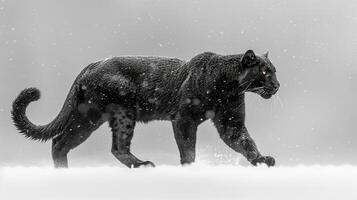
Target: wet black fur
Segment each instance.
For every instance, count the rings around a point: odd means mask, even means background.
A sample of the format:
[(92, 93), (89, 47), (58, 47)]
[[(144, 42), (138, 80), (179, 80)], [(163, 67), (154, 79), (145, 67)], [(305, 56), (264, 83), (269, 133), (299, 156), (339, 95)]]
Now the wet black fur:
[(208, 119), (213, 121), (223, 141), (234, 150), (243, 154), (253, 165), (260, 161), (270, 166), (275, 164), (274, 158), (267, 156), (261, 156), (254, 142), (249, 135), (244, 124), (245, 112), (244, 103), (244, 93), (250, 91), (258, 94), (265, 98), (269, 98), (278, 91), (279, 84), (275, 75), (275, 68), (269, 60), (267, 55), (259, 56), (255, 55), (253, 51), (249, 50), (245, 54), (229, 55), (225, 56), (207, 52), (197, 55), (187, 62), (175, 58), (153, 57), (116, 57), (96, 62), (89, 65), (79, 74), (72, 86), (62, 109), (56, 118), (47, 125), (39, 126), (32, 124), (25, 115), (26, 108), (30, 102), (38, 100), (40, 96), (39, 90), (35, 88), (24, 89), (13, 102), (12, 117), (15, 125), (19, 131), (29, 138), (35, 140), (45, 141), (53, 138), (52, 153), (56, 167), (67, 167), (67, 153), (87, 139), (93, 131), (108, 120), (113, 132), (113, 145), (112, 152), (119, 160), (128, 166), (155, 165), (149, 161), (141, 161), (130, 153), (130, 145), (134, 127), (136, 121), (147, 122), (154, 120), (168, 120), (172, 121), (176, 141), (179, 148), (182, 164), (194, 162), (195, 156), (196, 130), (199, 124)]

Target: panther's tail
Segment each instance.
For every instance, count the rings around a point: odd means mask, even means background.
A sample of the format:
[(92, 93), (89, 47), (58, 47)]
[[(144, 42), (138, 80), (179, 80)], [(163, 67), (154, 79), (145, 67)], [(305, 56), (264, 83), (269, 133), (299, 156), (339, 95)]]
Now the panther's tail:
[[(14, 124), (21, 133), (26, 137), (35, 140), (46, 141), (52, 138), (61, 133), (64, 127), (72, 112), (70, 108), (73, 106), (65, 104), (72, 103), (77, 103), (74, 101), (66, 101), (66, 102), (58, 116), (50, 123), (46, 125), (41, 126), (35, 125), (31, 122), (29, 120), (26, 115), (26, 109), (30, 102), (38, 100), (40, 97), (40, 91), (36, 88), (29, 88), (22, 91), (17, 97), (14, 101), (12, 105), (12, 109), (11, 113)], [(68, 98), (71, 98), (71, 100), (75, 100), (72, 96), (75, 92), (73, 87)]]

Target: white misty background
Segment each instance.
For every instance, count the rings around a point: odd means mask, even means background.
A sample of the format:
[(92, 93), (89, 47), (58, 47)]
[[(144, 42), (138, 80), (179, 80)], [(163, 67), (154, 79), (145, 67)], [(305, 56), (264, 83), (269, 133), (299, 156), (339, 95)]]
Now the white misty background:
[[(30, 105), (27, 113), (31, 121), (37, 124), (47, 124), (57, 115), (76, 76), (87, 64), (107, 57), (125, 55), (155, 55), (176, 57), (188, 60), (197, 54), (206, 51), (211, 51), (222, 54), (240, 53), (252, 48), (258, 55), (270, 50), (270, 58), (276, 67), (281, 88), (276, 97), (266, 100), (254, 94), (247, 94), (247, 127), (262, 153), (274, 156), (279, 165), (314, 164), (357, 164), (356, 146), (357, 64), (357, 3), (353, 0), (340, 1), (322, 0), (282, 1), (284, 0), (246, 1), (173, 0), (169, 1), (147, 0), (119, 1), (115, 0), (99, 1), (41, 0), (1, 0), (0, 5), (0, 148), (0, 166), (33, 165), (52, 165), (50, 154), (50, 143), (40, 143), (27, 140), (15, 130), (10, 119), (10, 108), (12, 101), (21, 90), (27, 87), (38, 87), (42, 92), (42, 98), (37, 102)], [(159, 165), (178, 165), (180, 159), (169, 122), (155, 122), (147, 125), (140, 125), (136, 128), (132, 148), (134, 153), (140, 158), (151, 160)], [(105, 124), (84, 143), (69, 154), (69, 166), (98, 166), (102, 165), (123, 166), (110, 154), (111, 136), (109, 128)], [(236, 164), (247, 165), (245, 159), (231, 150), (220, 140), (216, 131), (211, 122), (206, 122), (198, 130), (198, 156), (210, 164)]]

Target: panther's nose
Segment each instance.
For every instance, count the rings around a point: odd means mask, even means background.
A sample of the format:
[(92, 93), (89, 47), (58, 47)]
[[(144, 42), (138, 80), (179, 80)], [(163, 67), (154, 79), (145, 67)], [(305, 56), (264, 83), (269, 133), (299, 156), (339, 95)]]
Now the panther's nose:
[(273, 85), (274, 93), (275, 94), (278, 90), (280, 86), (280, 83), (278, 82)]
[(274, 87), (277, 91), (279, 89), (280, 85), (280, 83), (278, 82), (274, 84)]

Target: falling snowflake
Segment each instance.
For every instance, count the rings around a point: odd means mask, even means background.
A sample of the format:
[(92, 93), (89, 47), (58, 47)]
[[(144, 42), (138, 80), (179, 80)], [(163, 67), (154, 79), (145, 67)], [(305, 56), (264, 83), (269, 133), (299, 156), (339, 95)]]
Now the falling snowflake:
[(123, 96), (126, 95), (126, 92), (122, 90), (122, 91), (119, 92), (119, 95)]
[(205, 117), (208, 119), (213, 119), (215, 116), (215, 112), (212, 110), (207, 110), (205, 113)]
[(200, 100), (201, 99), (196, 98), (195, 99), (194, 98), (192, 102), (193, 104), (194, 105), (199, 105), (201, 103)]
[(142, 87), (147, 87), (149, 85), (148, 81), (143, 81), (142, 83)]
[(156, 102), (156, 98), (149, 98), (148, 101), (150, 103), (155, 103)]
[(185, 103), (190, 104), (191, 103), (191, 99), (190, 98), (186, 98)]

